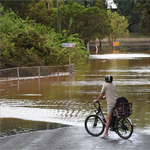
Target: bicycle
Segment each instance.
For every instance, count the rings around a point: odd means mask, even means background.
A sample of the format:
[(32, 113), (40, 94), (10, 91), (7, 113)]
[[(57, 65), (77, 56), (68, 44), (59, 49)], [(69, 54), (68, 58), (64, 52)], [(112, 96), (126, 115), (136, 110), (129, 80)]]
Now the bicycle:
[[(129, 104), (122, 104), (119, 106), (115, 106), (118, 108), (114, 109), (118, 111), (118, 113), (112, 114), (112, 117), (111, 122), (109, 128), (112, 131), (116, 132), (121, 138), (126, 139), (130, 138), (133, 132), (133, 125), (131, 121), (128, 117), (132, 114), (132, 103), (127, 103)], [(96, 114), (91, 115), (86, 118), (85, 121), (85, 128), (88, 133), (93, 136), (99, 136), (103, 133), (106, 126), (106, 120), (103, 113), (101, 109), (101, 104), (98, 102), (95, 103), (93, 103), (96, 109), (95, 112)], [(99, 105), (97, 107), (96, 103)], [(120, 109), (122, 106), (122, 110)]]

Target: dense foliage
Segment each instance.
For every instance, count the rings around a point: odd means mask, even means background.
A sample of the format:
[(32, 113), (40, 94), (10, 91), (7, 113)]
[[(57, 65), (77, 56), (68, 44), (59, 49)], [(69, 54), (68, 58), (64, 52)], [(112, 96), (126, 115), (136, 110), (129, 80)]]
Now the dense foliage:
[(86, 8), (76, 3), (71, 2), (67, 4), (69, 5), (63, 6), (65, 5), (61, 6), (61, 28), (69, 31), (69, 34), (73, 34), (78, 33), (80, 38), (84, 40), (85, 44), (91, 40), (91, 39), (95, 40), (98, 36), (98, 33), (101, 34), (101, 37), (105, 37), (108, 30), (109, 30), (110, 26), (109, 22), (108, 21), (107, 12), (102, 9), (100, 9), (97, 7), (90, 7)]
[(109, 38), (109, 42), (112, 50), (113, 42), (114, 40), (115, 42), (118, 37), (128, 36), (129, 32), (127, 29), (128, 25), (128, 21), (124, 16), (120, 16), (117, 12), (111, 12), (109, 9), (107, 13), (108, 15), (109, 20), (110, 18), (110, 22), (112, 30), (110, 33)]
[(129, 26), (128, 28), (130, 32), (138, 32), (146, 35), (150, 35), (150, 1), (148, 0), (114, 0), (117, 5), (117, 12), (126, 17), (129, 21)]
[(150, 1), (148, 0), (140, 0), (140, 1), (136, 7), (135, 12), (140, 14), (140, 19), (139, 30), (142, 34), (143, 33), (147, 35), (150, 35)]
[(130, 32), (138, 32), (138, 30), (139, 26), (138, 28), (139, 20), (139, 14), (134, 13), (134, 10), (137, 4), (137, 1), (133, 0), (114, 0), (114, 1), (117, 5), (118, 9), (117, 7), (117, 12), (124, 16), (125, 16), (125, 18), (129, 20), (129, 26), (128, 28)]
[(45, 65), (59, 65), (68, 64), (68, 48), (62, 48), (62, 43), (72, 42), (76, 42), (78, 46), (76, 48), (72, 48), (71, 51), (71, 62), (76, 64), (78, 66), (81, 61), (81, 63), (86, 60), (86, 57), (88, 57), (88, 53), (84, 44), (82, 40), (77, 37), (77, 35), (73, 35), (68, 36), (65, 30), (60, 34), (57, 34), (53, 29), (49, 29), (49, 28), (43, 25), (35, 23), (36, 22), (29, 19), (24, 20), (17, 16), (14, 12), (10, 10), (6, 12), (3, 11), (3, 7), (0, 7), (1, 15), (0, 21), (1, 42), (0, 47), (1, 51), (0, 55), (1, 63), (1, 68), (13, 67), (18, 66), (22, 66)]
[[(68, 48), (62, 48), (62, 43), (69, 42), (74, 42), (78, 44), (78, 47), (72, 48), (71, 57), (72, 63), (76, 63), (77, 66), (79, 62), (84, 62), (89, 55), (86, 49), (86, 44), (91, 40), (99, 39), (99, 41), (104, 38), (108, 38), (110, 42), (110, 47), (112, 44), (112, 42), (118, 38), (128, 34), (127, 27), (130, 32), (135, 32), (140, 31), (145, 34), (150, 34), (150, 19), (149, 6), (150, 4), (148, 0), (128, 0), (124, 1), (120, 0), (114, 0), (118, 6), (117, 12), (112, 10), (106, 10), (106, 0), (86, 0), (82, 1), (78, 0), (35, 0), (25, 1), (17, 0), (13, 1), (1, 0), (0, 1), (3, 7), (0, 6), (1, 15), (0, 22), (1, 42), (0, 46), (1, 50), (1, 68), (4, 68), (16, 66), (50, 65), (59, 65), (68, 63)], [(61, 30), (58, 33), (58, 27)]]
[[(78, 33), (79, 37), (80, 38), (84, 40), (85, 44), (91, 40), (91, 38), (95, 40), (98, 36), (99, 33), (100, 37), (105, 37), (108, 33), (110, 26), (110, 25), (108, 21), (106, 10), (102, 9), (103, 5), (96, 5), (99, 7), (87, 7), (87, 8), (77, 3), (70, 1), (71, 2), (68, 1), (66, 5), (61, 5), (60, 8), (60, 18), (61, 30), (67, 30), (68, 35)], [(45, 4), (43, 2), (39, 3), (35, 4), (37, 5), (31, 7), (29, 12), (28, 13), (29, 18), (32, 19), (36, 20), (37, 23), (41, 23), (45, 25), (55, 29), (56, 33), (57, 31), (57, 23), (58, 25), (57, 16), (57, 9), (53, 7), (49, 7), (49, 9), (47, 9)]]

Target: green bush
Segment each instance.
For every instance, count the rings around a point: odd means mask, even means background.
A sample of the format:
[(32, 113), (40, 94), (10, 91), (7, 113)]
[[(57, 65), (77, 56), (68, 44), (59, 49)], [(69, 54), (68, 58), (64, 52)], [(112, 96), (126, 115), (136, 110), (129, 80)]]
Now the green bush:
[(12, 11), (11, 10), (4, 12), (2, 6), (0, 6), (1, 16), (0, 20), (1, 24), (0, 23), (1, 41), (0, 47), (1, 51), (0, 55), (1, 63), (1, 68), (4, 68), (20, 66), (28, 66), (51, 65), (63, 65), (68, 64), (69, 61), (68, 56), (69, 55), (68, 48), (62, 48), (62, 43), (77, 43), (78, 46), (75, 48), (71, 48), (71, 62), (76, 64), (78, 67), (80, 63), (85, 62), (85, 61), (89, 54), (86, 50), (86, 48), (82, 40), (78, 38), (77, 39), (77, 35), (72, 35), (68, 36), (67, 31), (63, 30), (61, 34), (59, 34), (55, 33), (54, 29), (51, 29), (43, 25), (35, 23), (35, 21), (27, 19), (23, 20), (20, 18)]

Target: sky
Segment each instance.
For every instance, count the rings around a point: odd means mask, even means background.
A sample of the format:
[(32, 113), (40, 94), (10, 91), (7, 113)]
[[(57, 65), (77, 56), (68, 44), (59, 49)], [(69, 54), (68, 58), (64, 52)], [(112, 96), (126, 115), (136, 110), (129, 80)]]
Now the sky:
[(108, 4), (107, 9), (113, 8), (111, 9), (117, 9), (117, 5), (115, 4), (113, 0), (106, 0), (107, 4)]

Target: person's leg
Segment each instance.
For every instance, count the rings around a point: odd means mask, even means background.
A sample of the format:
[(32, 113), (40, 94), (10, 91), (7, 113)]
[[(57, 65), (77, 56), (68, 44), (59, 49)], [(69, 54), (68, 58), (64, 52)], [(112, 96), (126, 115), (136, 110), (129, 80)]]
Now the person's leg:
[(115, 106), (111, 106), (113, 107), (107, 107), (107, 112), (106, 123), (106, 127), (105, 132), (103, 136), (100, 138), (106, 138), (104, 137), (108, 136), (108, 130), (110, 125), (112, 113), (113, 113), (113, 110)]
[(108, 131), (110, 124), (111, 119), (111, 115), (109, 114), (107, 114), (106, 122), (107, 120), (106, 129), (104, 135), (101, 137), (104, 138), (107, 136), (108, 136)]

